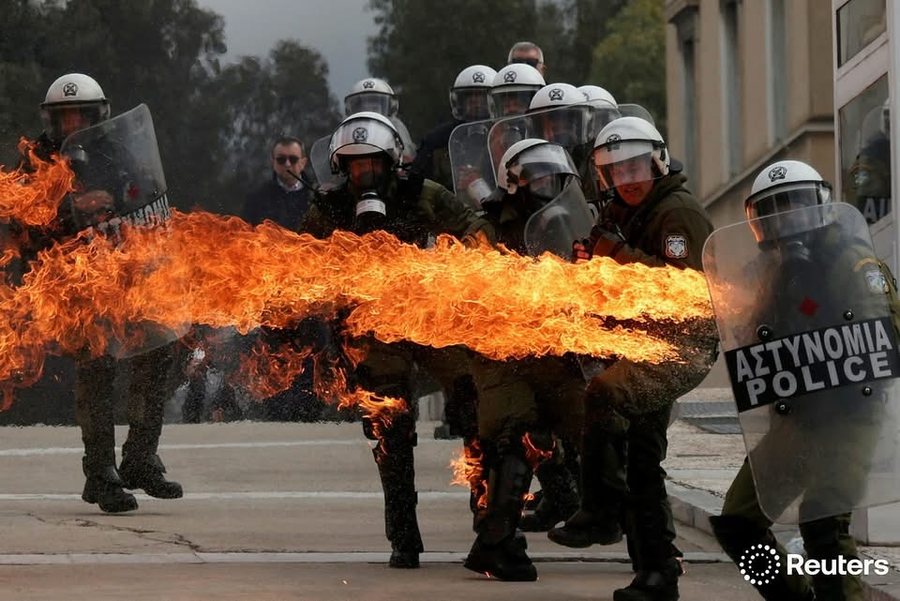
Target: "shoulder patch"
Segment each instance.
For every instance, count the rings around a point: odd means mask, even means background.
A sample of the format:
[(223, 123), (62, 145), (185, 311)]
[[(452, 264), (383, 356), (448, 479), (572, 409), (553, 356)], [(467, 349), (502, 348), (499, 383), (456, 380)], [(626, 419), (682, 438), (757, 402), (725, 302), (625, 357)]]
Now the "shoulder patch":
[(679, 234), (668, 234), (665, 239), (665, 244), (664, 253), (666, 257), (674, 259), (680, 259), (687, 258), (688, 254), (688, 244), (686, 236)]
[(885, 294), (889, 292), (888, 284), (884, 274), (878, 267), (865, 271), (865, 276), (867, 287), (872, 293), (881, 294)]

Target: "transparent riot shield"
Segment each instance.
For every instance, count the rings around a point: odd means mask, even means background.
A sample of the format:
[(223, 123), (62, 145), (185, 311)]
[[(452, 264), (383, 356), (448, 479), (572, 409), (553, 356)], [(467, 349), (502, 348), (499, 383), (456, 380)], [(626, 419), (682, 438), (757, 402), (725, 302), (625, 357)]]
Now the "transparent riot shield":
[(566, 260), (572, 260), (573, 243), (588, 237), (594, 222), (593, 217), (577, 180), (573, 178), (560, 195), (531, 215), (525, 226), (524, 241), (528, 254), (536, 257), (546, 252), (550, 252)]
[(642, 118), (655, 126), (655, 121), (651, 114), (647, 109), (640, 105), (627, 103), (625, 104), (619, 104), (617, 108), (620, 116), (632, 116)]
[(417, 152), (417, 148), (405, 124), (398, 117), (390, 117), (391, 122), (393, 123), (398, 133), (403, 144), (403, 154), (401, 158), (402, 164), (407, 165), (412, 164), (416, 157)]
[(778, 523), (806, 522), (900, 499), (898, 440), (900, 436), (900, 367), (885, 275), (876, 261), (865, 219), (854, 207), (839, 203), (793, 210), (716, 230), (704, 246), (703, 262), (760, 506), (766, 515)]
[[(170, 233), (164, 224), (170, 216), (165, 179), (149, 108), (143, 104), (116, 117), (70, 135), (61, 146), (61, 155), (68, 157), (76, 177), (76, 192), (72, 193), (67, 204), (73, 222), (78, 230), (92, 229), (119, 245), (128, 237), (125, 226), (153, 228), (154, 236), (145, 238), (141, 251), (140, 269), (135, 272), (113, 274), (133, 290), (138, 288), (171, 260), (173, 251)], [(142, 354), (172, 342), (185, 334), (190, 327), (190, 304), (185, 297), (189, 282), (186, 275), (175, 281), (174, 277), (165, 281), (166, 294), (161, 295), (167, 303), (165, 325), (149, 321), (122, 321), (122, 317), (107, 317), (109, 329), (108, 354), (120, 358)], [(103, 307), (103, 311), (114, 312), (112, 307)]]
[(484, 120), (460, 124), (449, 134), (448, 151), (456, 196), (478, 211), (482, 210), (481, 202), (495, 190), (496, 184), (488, 150), (487, 140), (492, 120)]
[(495, 177), (500, 167), (499, 163), (507, 149), (517, 142), (527, 138), (539, 138), (562, 145), (569, 153), (578, 169), (582, 181), (585, 195), (592, 198), (596, 197), (590, 157), (596, 135), (602, 127), (620, 115), (617, 109), (607, 105), (599, 106), (580, 104), (545, 109), (498, 120), (492, 127), (488, 135), (488, 144)]
[(330, 144), (331, 136), (325, 136), (315, 141), (310, 149), (310, 164), (318, 184), (320, 190), (326, 192), (329, 190), (340, 186), (343, 181), (343, 177), (339, 174), (333, 173), (330, 164)]
[(146, 105), (140, 105), (130, 111), (86, 129), (73, 133), (62, 143), (61, 154), (69, 159), (77, 180), (77, 188), (82, 192), (94, 194), (83, 200), (76, 193), (71, 200), (72, 219), (79, 230), (94, 226), (102, 230), (107, 229), (111, 217), (133, 217), (136, 211), (149, 206), (153, 209), (149, 219), (164, 220), (169, 216), (166, 194), (166, 184), (151, 115)]

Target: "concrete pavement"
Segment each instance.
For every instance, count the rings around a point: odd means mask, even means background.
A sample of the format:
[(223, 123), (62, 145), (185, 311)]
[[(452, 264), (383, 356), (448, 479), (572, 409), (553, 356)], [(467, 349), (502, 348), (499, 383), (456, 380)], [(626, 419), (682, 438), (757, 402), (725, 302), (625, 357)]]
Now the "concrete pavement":
[[(107, 515), (81, 501), (80, 444), (78, 429), (67, 427), (2, 428), (0, 459), (4, 467), (0, 495), (0, 600), (209, 599), (228, 600), (531, 599), (611, 599), (613, 589), (626, 585), (632, 576), (623, 544), (578, 551), (555, 546), (542, 535), (529, 535), (529, 551), (538, 564), (538, 583), (502, 583), (463, 570), (460, 563), (473, 539), (466, 490), (450, 485), (449, 461), (460, 452), (460, 441), (433, 440), (431, 423), (421, 422), (416, 474), (420, 492), (419, 518), (427, 551), (420, 571), (398, 571), (387, 568), (388, 545), (384, 537), (380, 487), (369, 449), (357, 424), (283, 424), (242, 422), (230, 424), (170, 425), (164, 431), (161, 452), (171, 475), (184, 483), (187, 493), (183, 500), (163, 501), (139, 496), (140, 510), (126, 515)], [(709, 535), (708, 521), (743, 457), (741, 436), (714, 434), (679, 419), (670, 430), (669, 474), (674, 508), (680, 520), (678, 545), (686, 552), (689, 573), (681, 580), (682, 599), (743, 601), (757, 598)], [(880, 589), (892, 592), (896, 577)], [(117, 429), (118, 440), (124, 440), (124, 430)]]

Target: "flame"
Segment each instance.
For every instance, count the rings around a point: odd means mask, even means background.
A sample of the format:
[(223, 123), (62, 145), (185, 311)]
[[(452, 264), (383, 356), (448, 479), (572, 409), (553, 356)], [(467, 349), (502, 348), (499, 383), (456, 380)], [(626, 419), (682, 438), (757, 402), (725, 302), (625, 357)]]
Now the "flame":
[(471, 493), (476, 500), (477, 509), (485, 509), (487, 505), (488, 484), (483, 463), (484, 454), (478, 440), (474, 440), (463, 446), (457, 458), (451, 459), (450, 466), (453, 475), (450, 484), (468, 487)]
[[(661, 324), (683, 332), (693, 320), (709, 320), (711, 313), (705, 280), (699, 272), (633, 264), (624, 266), (604, 257), (576, 265), (547, 254), (538, 260), (484, 247), (468, 248), (448, 237), (440, 237), (434, 250), (404, 244), (383, 231), (361, 236), (339, 231), (324, 241), (267, 223), (254, 227), (238, 219), (201, 212), (186, 214), (175, 211), (165, 227), (150, 229), (123, 225), (124, 238), (118, 245), (88, 231), (39, 253), (19, 287), (0, 286), (0, 379), (20, 385), (30, 383), (39, 375), (45, 352), (102, 354), (112, 342), (135, 348), (146, 341), (136, 324), (155, 324), (175, 331), (192, 323), (218, 327), (233, 326), (243, 334), (259, 326), (285, 329), (310, 314), (341, 321), (346, 338), (373, 336), (385, 342), (407, 341), (437, 347), (461, 344), (494, 359), (510, 359), (571, 352), (599, 357), (623, 357), (638, 361), (671, 361), (679, 356)], [(389, 401), (348, 384), (346, 366), (322, 382), (323, 391), (380, 413)], [(44, 180), (43, 194), (62, 196), (72, 183), (39, 162), (34, 176), (10, 185), (14, 189)], [(310, 353), (295, 348), (276, 369), (287, 377)], [(345, 357), (354, 366), (364, 353), (343, 344)], [(12, 207), (3, 188), (1, 206)], [(40, 205), (58, 206), (60, 199)]]
[(35, 144), (21, 138), (18, 145), (19, 154), (27, 156), (34, 170), (30, 172), (22, 167), (8, 172), (0, 169), (0, 220), (15, 220), (27, 226), (46, 226), (52, 223), (56, 217), (59, 205), (67, 192), (73, 191), (75, 176), (65, 161), (43, 161), (35, 153)]
[(538, 447), (532, 440), (530, 433), (525, 433), (522, 437), (522, 444), (525, 451), (525, 460), (531, 465), (532, 469), (536, 469), (541, 462), (548, 460), (553, 456), (553, 448), (546, 450)]
[[(456, 458), (452, 459), (449, 466), (452, 472), (451, 485), (467, 486), (476, 500), (477, 509), (487, 509), (488, 499), (488, 481), (484, 463), (484, 454), (479, 441), (475, 439), (465, 445)], [(539, 463), (552, 458), (553, 450), (544, 450), (539, 448), (532, 442), (530, 434), (526, 433), (522, 437), (522, 443), (525, 450), (525, 459), (534, 469)], [(524, 503), (534, 498), (530, 492), (526, 492), (523, 496)]]

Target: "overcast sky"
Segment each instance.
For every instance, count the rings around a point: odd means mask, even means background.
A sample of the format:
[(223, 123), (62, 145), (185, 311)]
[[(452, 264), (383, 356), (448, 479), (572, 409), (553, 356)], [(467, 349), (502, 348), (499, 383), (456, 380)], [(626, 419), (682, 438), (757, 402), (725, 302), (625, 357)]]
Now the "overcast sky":
[(353, 83), (368, 76), (366, 61), (367, 37), (376, 34), (372, 13), (366, 10), (367, 0), (198, 0), (199, 6), (211, 9), (224, 17), (228, 60), (244, 55), (266, 56), (277, 40), (290, 38), (319, 51), (327, 62), (329, 69), (329, 83), (332, 92), (340, 102)]

